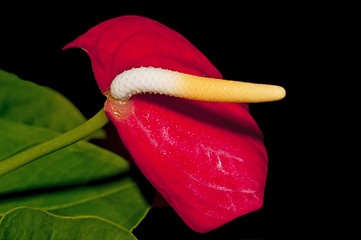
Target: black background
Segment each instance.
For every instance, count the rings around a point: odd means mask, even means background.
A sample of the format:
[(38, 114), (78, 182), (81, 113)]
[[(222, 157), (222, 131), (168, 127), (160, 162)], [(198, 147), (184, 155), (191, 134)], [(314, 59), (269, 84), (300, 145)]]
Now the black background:
[[(355, 183), (355, 157), (348, 157), (350, 139), (343, 135), (345, 129), (339, 120), (348, 117), (344, 101), (335, 99), (329, 87), (335, 78), (335, 68), (329, 64), (338, 52), (336, 40), (341, 11), (337, 6), (288, 4), (266, 5), (259, 3), (251, 7), (235, 4), (218, 3), (196, 6), (186, 3), (170, 2), (166, 5), (146, 4), (139, 2), (129, 3), (122, 1), (108, 3), (104, 1), (79, 4), (55, 1), (39, 3), (0, 3), (0, 69), (15, 73), (21, 78), (54, 88), (70, 99), (87, 117), (91, 117), (102, 107), (105, 100), (98, 88), (94, 79), (89, 59), (85, 52), (78, 49), (62, 51), (62, 47), (100, 22), (119, 16), (131, 14), (146, 16), (162, 23), (182, 34), (201, 50), (220, 71), (224, 78), (282, 85), (287, 89), (287, 98), (278, 102), (250, 105), (251, 112), (264, 133), (269, 156), (269, 170), (264, 205), (260, 210), (242, 217), (210, 233), (198, 234), (189, 229), (170, 208), (153, 209), (134, 232), (139, 239), (174, 239), (178, 237), (193, 239), (296, 238), (334, 238), (355, 236), (358, 219), (356, 195), (359, 189)], [(347, 148), (341, 147), (346, 142)]]

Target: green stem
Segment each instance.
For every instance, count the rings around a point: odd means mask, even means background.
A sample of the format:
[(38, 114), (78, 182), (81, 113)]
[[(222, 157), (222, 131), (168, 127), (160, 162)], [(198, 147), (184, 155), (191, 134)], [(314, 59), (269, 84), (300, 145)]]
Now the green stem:
[(45, 155), (65, 147), (83, 139), (104, 126), (109, 120), (102, 108), (96, 115), (83, 124), (67, 132), (47, 141), (35, 146), (30, 148), (11, 157), (1, 162), (0, 163), (0, 177), (24, 165)]

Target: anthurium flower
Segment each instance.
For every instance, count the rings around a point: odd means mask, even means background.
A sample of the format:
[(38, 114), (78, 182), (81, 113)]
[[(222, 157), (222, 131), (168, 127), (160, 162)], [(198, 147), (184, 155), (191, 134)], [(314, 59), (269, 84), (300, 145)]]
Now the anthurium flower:
[[(103, 22), (69, 44), (64, 48), (75, 47), (83, 48), (90, 56), (95, 77), (100, 89), (108, 98), (105, 104), (106, 113), (116, 127), (121, 138), (140, 170), (174, 209), (189, 227), (199, 232), (208, 232), (240, 216), (256, 210), (262, 206), (267, 172), (268, 161), (262, 133), (250, 114), (246, 103), (227, 103), (231, 102), (253, 102), (277, 100), (284, 96), (284, 89), (277, 87), (224, 81), (220, 73), (202, 53), (180, 34), (157, 22), (141, 16), (123, 16)], [(150, 94), (136, 94), (144, 92), (160, 93), (168, 95)]]

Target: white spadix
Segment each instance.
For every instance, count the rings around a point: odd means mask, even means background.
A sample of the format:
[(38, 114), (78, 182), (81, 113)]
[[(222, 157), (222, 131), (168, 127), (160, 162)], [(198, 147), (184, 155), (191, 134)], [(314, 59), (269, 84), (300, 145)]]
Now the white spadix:
[(110, 88), (110, 95), (117, 100), (128, 100), (132, 95), (140, 93), (156, 93), (194, 100), (221, 102), (266, 102), (279, 100), (285, 97), (285, 89), (279, 86), (264, 84), (259, 84), (236, 81), (203, 77), (197, 76), (159, 68), (147, 67), (141, 67), (125, 71), (117, 76), (113, 81)]

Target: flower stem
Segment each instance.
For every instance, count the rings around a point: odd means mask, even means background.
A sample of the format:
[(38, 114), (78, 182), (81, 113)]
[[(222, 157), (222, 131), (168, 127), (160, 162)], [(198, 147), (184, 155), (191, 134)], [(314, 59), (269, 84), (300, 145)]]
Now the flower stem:
[(102, 108), (97, 114), (86, 122), (79, 126), (56, 137), (21, 152), (1, 162), (0, 163), (0, 177), (30, 162), (50, 153), (65, 147), (81, 140), (85, 138), (90, 135), (97, 130), (103, 127), (109, 120), (104, 111)]

